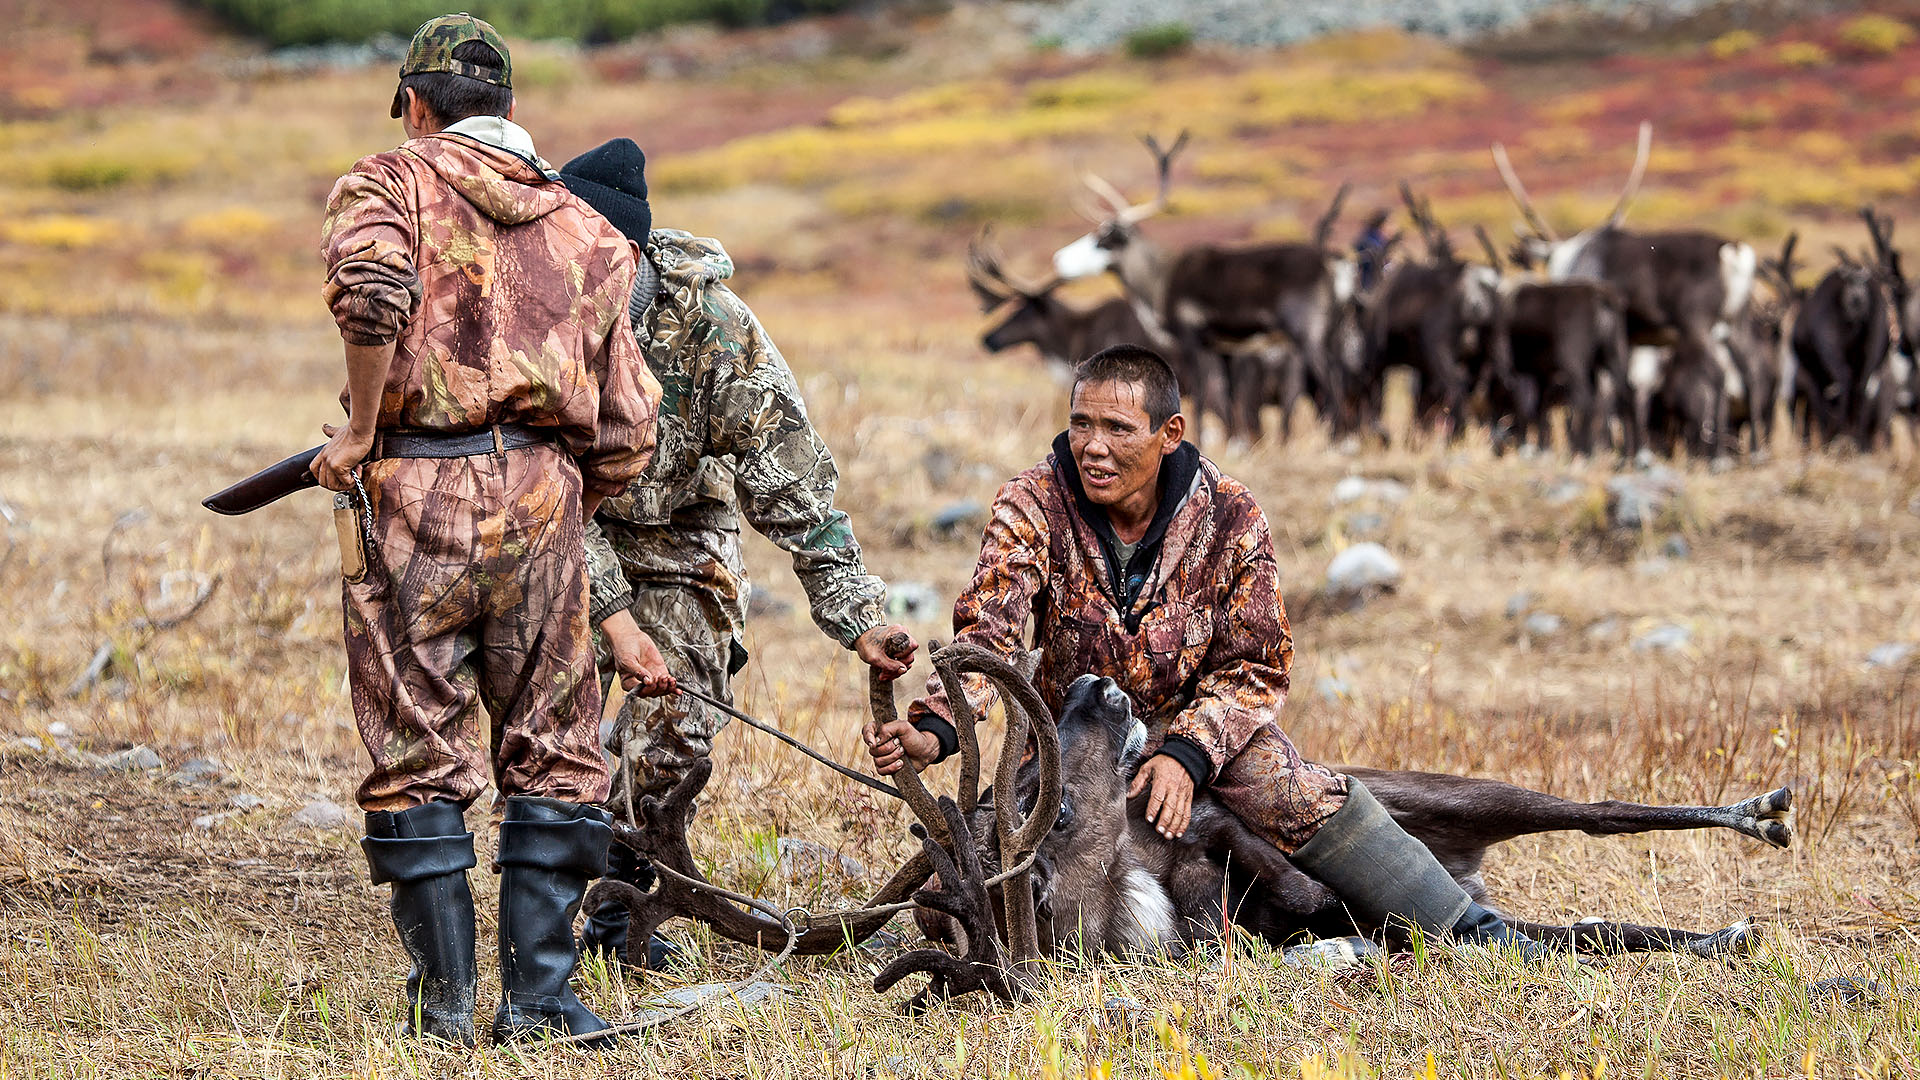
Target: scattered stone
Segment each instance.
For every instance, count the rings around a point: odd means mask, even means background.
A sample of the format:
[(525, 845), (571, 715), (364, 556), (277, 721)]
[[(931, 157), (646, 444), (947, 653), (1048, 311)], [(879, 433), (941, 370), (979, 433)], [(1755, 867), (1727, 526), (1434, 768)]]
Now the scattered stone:
[(1508, 618), (1517, 618), (1526, 613), (1532, 606), (1534, 598), (1531, 593), (1523, 591), (1512, 594), (1506, 602), (1505, 613)]
[(1334, 676), (1328, 675), (1319, 677), (1316, 681), (1316, 691), (1324, 701), (1337, 701), (1352, 698), (1353, 688), (1347, 680)]
[(1680, 475), (1665, 466), (1656, 464), (1643, 473), (1620, 474), (1609, 479), (1606, 484), (1608, 521), (1613, 528), (1636, 529), (1650, 526), (1685, 489)]
[(1397, 588), (1404, 578), (1402, 567), (1383, 546), (1374, 542), (1361, 542), (1341, 551), (1330, 561), (1325, 584), (1329, 593), (1355, 595)]
[(1388, 504), (1397, 504), (1405, 500), (1410, 492), (1406, 484), (1390, 479), (1374, 479), (1350, 475), (1337, 482), (1332, 490), (1331, 501), (1337, 505), (1349, 503), (1369, 498)]
[(1588, 639), (1596, 641), (1609, 639), (1618, 635), (1621, 625), (1618, 619), (1608, 617), (1591, 624), (1584, 633)]
[(318, 829), (331, 829), (343, 827), (348, 822), (348, 813), (346, 809), (327, 799), (314, 799), (293, 814), (290, 820), (296, 826)]
[(1564, 620), (1558, 615), (1543, 612), (1529, 615), (1523, 624), (1523, 629), (1527, 636), (1535, 638), (1543, 638), (1557, 635), (1564, 627)]
[(39, 737), (27, 735), (18, 737), (9, 741), (6, 745), (7, 752), (17, 754), (37, 756), (46, 752), (47, 748)]
[(1344, 530), (1347, 535), (1357, 538), (1380, 536), (1384, 531), (1387, 519), (1381, 514), (1366, 512), (1352, 515), (1346, 521)]
[(982, 503), (972, 500), (964, 500), (949, 504), (936, 513), (929, 524), (932, 532), (937, 539), (950, 540), (974, 533), (986, 523), (989, 509)]
[(189, 761), (169, 777), (171, 781), (182, 786), (208, 786), (225, 778), (226, 770), (222, 764), (214, 760), (203, 758), (196, 758)]
[(72, 737), (73, 733), (72, 728), (66, 722), (57, 720), (50, 723), (47, 728), (48, 735), (55, 739), (63, 739)]
[(861, 948), (871, 953), (884, 954), (905, 944), (904, 936), (889, 930), (883, 929), (876, 932), (860, 943)]
[(1894, 642), (1880, 645), (1869, 652), (1866, 658), (1866, 664), (1872, 667), (1888, 669), (1901, 667), (1914, 652), (1914, 647), (1908, 643)]
[(721, 993), (731, 984), (723, 983), (711, 983), (688, 986), (662, 992), (653, 1000), (667, 1003), (660, 1007), (640, 1009), (630, 1020), (640, 1022), (663, 1018), (687, 1006), (715, 997), (744, 1006), (757, 1004), (787, 993), (786, 988), (778, 984), (761, 981), (747, 984), (728, 996)]
[(1871, 1007), (1876, 1005), (1888, 994), (1885, 985), (1875, 980), (1850, 977), (1837, 977), (1810, 984), (1808, 988), (1808, 999), (1811, 1004), (1835, 1004)]
[(792, 604), (759, 585), (752, 585), (750, 589), (746, 606), (746, 615), (750, 618), (773, 617), (783, 617), (792, 612)]
[(1550, 506), (1562, 506), (1575, 501), (1584, 496), (1587, 490), (1586, 485), (1576, 479), (1563, 477), (1556, 480), (1543, 491), (1542, 498)]
[(895, 618), (920, 619), (937, 618), (940, 612), (941, 597), (937, 589), (927, 583), (895, 581), (888, 585), (887, 612)]
[(1125, 1025), (1146, 1019), (1149, 1014), (1148, 1006), (1136, 999), (1125, 995), (1109, 994), (1103, 1000), (1101, 1008), (1101, 1027), (1108, 1024)]
[(1658, 577), (1666, 574), (1672, 569), (1671, 564), (1665, 557), (1656, 557), (1638, 561), (1634, 565), (1635, 574), (1642, 577)]
[(233, 796), (229, 801), (229, 806), (243, 812), (263, 808), (266, 804), (264, 800), (247, 792)]
[(210, 831), (225, 821), (241, 815), (244, 811), (238, 810), (227, 810), (198, 816), (192, 820), (192, 827), (197, 830)]
[(1691, 642), (1692, 630), (1678, 624), (1668, 623), (1659, 626), (1641, 635), (1632, 642), (1631, 648), (1637, 652), (1650, 652), (1654, 651), (1669, 652), (1682, 650)]
[(1676, 534), (1669, 537), (1661, 549), (1664, 557), (1675, 560), (1685, 560), (1690, 558), (1690, 546), (1683, 536)]
[(810, 878), (829, 872), (856, 878), (866, 876), (866, 867), (857, 859), (814, 842), (803, 839), (782, 837), (777, 840), (778, 868), (783, 875), (796, 878)]
[(145, 771), (161, 768), (164, 763), (157, 753), (145, 745), (138, 745), (107, 756), (103, 760), (103, 767), (121, 771)]
[(1356, 966), (1373, 957), (1385, 955), (1385, 951), (1380, 945), (1360, 936), (1320, 940), (1289, 947), (1281, 954), (1281, 962), (1295, 968), (1332, 971)]

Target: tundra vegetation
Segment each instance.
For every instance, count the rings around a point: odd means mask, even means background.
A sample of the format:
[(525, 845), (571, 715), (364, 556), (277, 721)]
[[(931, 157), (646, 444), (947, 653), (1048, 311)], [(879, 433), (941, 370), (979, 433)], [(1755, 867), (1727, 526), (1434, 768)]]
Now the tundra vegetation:
[[(1720, 832), (1520, 837), (1489, 858), (1488, 889), (1518, 916), (1711, 927), (1752, 916), (1760, 941), (1751, 957), (1633, 956), (1571, 972), (1437, 950), (1331, 973), (1290, 967), (1267, 945), (1239, 938), (1226, 956), (1054, 966), (1018, 1009), (967, 998), (906, 1019), (872, 974), (916, 943), (907, 918), (871, 948), (793, 960), (773, 976), (784, 995), (720, 1005), (598, 1056), (530, 1048), (457, 1052), (395, 1041), (392, 932), (355, 849), (359, 818), (294, 817), (315, 799), (349, 805), (363, 762), (342, 686), (336, 559), (323, 500), (304, 496), (231, 522), (199, 509), (201, 496), (304, 445), (338, 412), (339, 345), (319, 300), (314, 234), (328, 183), (360, 154), (393, 144), (389, 69), (284, 72), (219, 34), (196, 9), (104, 0), (35, 10), (0, 53), (0, 731), (0, 1076), (1192, 1076), (1557, 1075), (1907, 1077), (1920, 1053), (1920, 869), (1919, 650), (1920, 462), (1904, 428), (1872, 455), (1775, 436), (1771, 455), (1720, 471), (1684, 459), (1648, 477), (1563, 453), (1495, 456), (1486, 436), (1446, 442), (1411, 423), (1411, 395), (1387, 395), (1384, 440), (1347, 453), (1313, 424), (1250, 446), (1208, 447), (1266, 506), (1300, 649), (1285, 725), (1317, 759), (1496, 777), (1571, 798), (1715, 804), (1791, 784), (1799, 838), (1781, 852)], [(1661, 131), (1632, 226), (1723, 232), (1767, 253), (1862, 248), (1862, 203), (1905, 224), (1919, 206), (1912, 105), (1920, 95), (1906, 6), (1885, 4), (1872, 24), (1847, 14), (1552, 65), (1489, 60), (1423, 39), (1371, 32), (1256, 53), (1194, 46), (1158, 61), (1039, 53), (968, 6), (938, 20), (820, 27), (661, 38), (559, 56), (572, 74), (524, 90), (518, 114), (556, 162), (615, 134), (638, 137), (652, 159), (658, 221), (723, 238), (740, 265), (739, 284), (798, 371), (876, 573), (939, 597), (909, 625), (932, 638), (972, 566), (979, 506), (1059, 429), (1063, 393), (1031, 358), (985, 353), (962, 254), (979, 223), (995, 220), (1008, 269), (1033, 273), (1086, 226), (1071, 211), (1081, 165), (1135, 191), (1153, 184), (1135, 132), (1193, 130), (1192, 162), (1155, 226), (1168, 243), (1303, 238), (1345, 181), (1351, 209), (1392, 205), (1409, 179), (1435, 221), (1507, 239), (1514, 211), (1486, 156), (1504, 140), (1543, 219), (1564, 237), (1607, 218), (1642, 118)], [(867, 895), (915, 849), (903, 810), (737, 725), (722, 738), (691, 838), (707, 877), (780, 906), (835, 907)], [(854, 764), (867, 696), (856, 666), (811, 630), (775, 550), (752, 541), (756, 601), (740, 704)], [(627, 1016), (663, 989), (752, 972), (765, 954), (683, 926), (692, 963), (675, 975), (625, 976), (589, 964), (581, 992), (609, 1016)], [(1396, 590), (1358, 604), (1321, 590), (1328, 560), (1362, 540), (1384, 545), (1405, 572)], [(1879, 986), (1856, 1001), (1811, 987), (1841, 977)], [(1092, 281), (1064, 288), (1083, 307), (1114, 294)], [(484, 913), (494, 880), (474, 874)]]

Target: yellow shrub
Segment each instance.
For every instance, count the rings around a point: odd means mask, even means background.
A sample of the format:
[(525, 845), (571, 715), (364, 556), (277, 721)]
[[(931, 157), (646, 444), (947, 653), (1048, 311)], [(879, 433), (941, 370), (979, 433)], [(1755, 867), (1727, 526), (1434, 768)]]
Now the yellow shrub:
[(1840, 31), (1840, 40), (1851, 49), (1876, 56), (1886, 56), (1898, 51), (1913, 41), (1916, 33), (1909, 25), (1898, 19), (1883, 14), (1865, 14), (1848, 21)]
[(257, 209), (246, 206), (234, 206), (195, 215), (187, 219), (181, 226), (181, 237), (194, 242), (214, 245), (250, 243), (274, 229), (277, 223), (272, 217)]
[(1081, 107), (1132, 103), (1154, 93), (1154, 84), (1143, 78), (1121, 74), (1094, 72), (1060, 79), (1036, 81), (1027, 88), (1026, 103), (1029, 108)]
[(1831, 56), (1825, 48), (1813, 42), (1787, 42), (1778, 47), (1775, 54), (1778, 61), (1790, 67), (1806, 69), (1827, 66), (1831, 61)]
[(1741, 29), (1728, 32), (1713, 40), (1708, 47), (1712, 56), (1720, 60), (1729, 60), (1750, 52), (1760, 44), (1761, 38), (1753, 31)]
[(56, 214), (0, 224), (0, 235), (12, 242), (34, 247), (70, 250), (95, 247), (117, 232), (120, 223), (95, 218)]
[(1796, 136), (1790, 142), (1788, 151), (1791, 156), (1826, 161), (1839, 161), (1853, 158), (1853, 145), (1850, 140), (1830, 131), (1809, 131)]

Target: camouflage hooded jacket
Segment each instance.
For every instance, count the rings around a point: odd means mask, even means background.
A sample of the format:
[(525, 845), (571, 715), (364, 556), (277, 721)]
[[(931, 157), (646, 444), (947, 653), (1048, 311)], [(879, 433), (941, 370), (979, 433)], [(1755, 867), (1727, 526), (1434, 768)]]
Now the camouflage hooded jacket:
[[(658, 274), (657, 289), (650, 289), (645, 266), (633, 300), (633, 323), (647, 362), (663, 387), (657, 454), (643, 475), (622, 493), (603, 503), (587, 538), (594, 625), (632, 603), (631, 583), (680, 584), (720, 593), (724, 606), (734, 610), (746, 586), (736, 543), (704, 542), (700, 534), (738, 533), (740, 516), (790, 555), (818, 626), (845, 646), (883, 620), (884, 583), (867, 573), (846, 513), (833, 506), (838, 474), (830, 453), (811, 423), (793, 373), (747, 305), (722, 283), (733, 275), (733, 263), (717, 241), (673, 230), (653, 230), (645, 257)], [(702, 557), (706, 567), (674, 565), (688, 557)]]
[[(1293, 646), (1281, 599), (1268, 522), (1249, 491), (1184, 443), (1162, 468), (1161, 510), (1124, 577), (1109, 572), (1109, 552), (1079, 495), (1078, 472), (1062, 435), (1048, 459), (1007, 482), (996, 496), (973, 581), (954, 606), (955, 639), (981, 645), (1014, 660), (1028, 650), (1028, 626), (1041, 657), (1035, 684), (1057, 716), (1071, 681), (1087, 672), (1113, 677), (1131, 698), (1137, 715), (1149, 728), (1148, 752), (1161, 751), (1178, 760), (1204, 786), (1257, 736), (1283, 737), (1276, 720), (1288, 692)], [(917, 726), (941, 736), (943, 757), (954, 749), (951, 709), (936, 675), (908, 713)], [(972, 676), (967, 695), (984, 718), (996, 691)], [(1130, 604), (1118, 598), (1130, 590), (1137, 598)]]
[(587, 488), (603, 495), (621, 491), (647, 464), (660, 392), (629, 332), (628, 299), (637, 268), (632, 244), (573, 194), (543, 164), (461, 135), (444, 133), (410, 140), (398, 149), (361, 159), (332, 189), (323, 231), (322, 254), (328, 269), (324, 295), (346, 342), (365, 346), (398, 342), (380, 406), (378, 427), (461, 432), (507, 423), (549, 428), (579, 462)]

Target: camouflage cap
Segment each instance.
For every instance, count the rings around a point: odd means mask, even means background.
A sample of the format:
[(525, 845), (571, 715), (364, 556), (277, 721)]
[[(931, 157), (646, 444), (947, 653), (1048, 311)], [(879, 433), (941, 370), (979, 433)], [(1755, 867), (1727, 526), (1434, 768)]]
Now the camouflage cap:
[[(511, 89), (511, 58), (504, 40), (490, 24), (465, 12), (429, 19), (416, 30), (399, 71), (400, 78), (423, 73), (450, 73)], [(501, 56), (502, 64), (498, 68), (474, 64), (454, 59), (453, 52), (459, 45), (477, 40), (493, 48)], [(401, 115), (403, 96), (396, 90), (391, 114), (395, 119)]]

